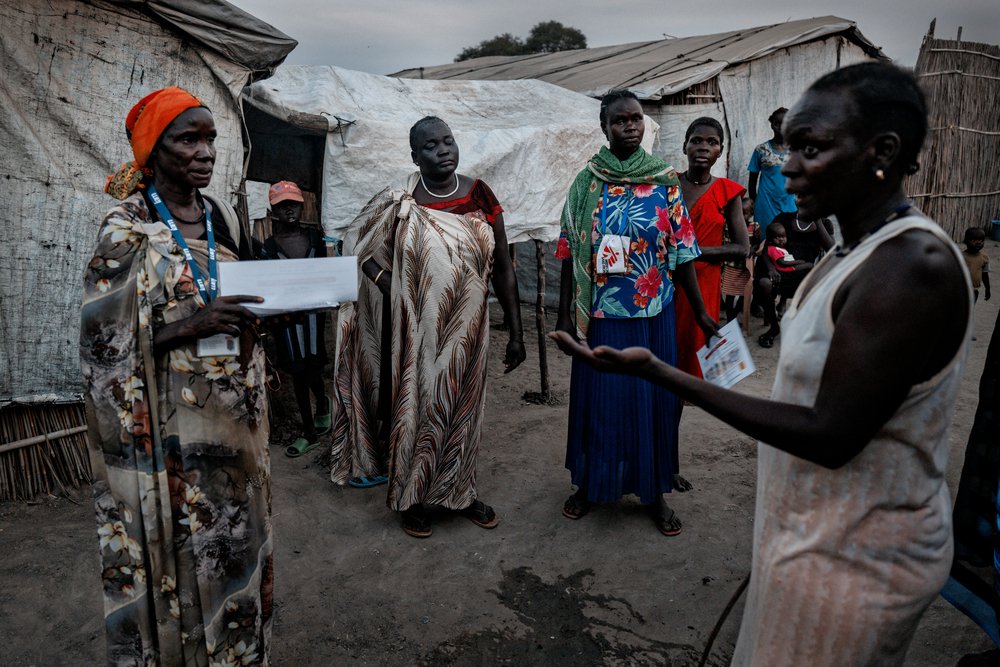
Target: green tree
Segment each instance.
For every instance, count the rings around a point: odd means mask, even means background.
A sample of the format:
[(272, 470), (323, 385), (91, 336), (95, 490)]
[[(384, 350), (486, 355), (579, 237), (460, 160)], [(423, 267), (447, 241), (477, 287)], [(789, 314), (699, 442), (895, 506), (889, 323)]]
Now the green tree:
[(481, 41), (478, 45), (464, 48), (456, 58), (455, 62), (486, 56), (505, 56), (538, 53), (549, 53), (566, 50), (586, 48), (586, 38), (580, 30), (565, 26), (557, 21), (538, 22), (531, 30), (526, 41), (507, 32), (488, 40)]
[(531, 30), (525, 44), (528, 53), (552, 53), (560, 51), (587, 48), (586, 37), (580, 30), (565, 26), (557, 21), (549, 21), (536, 24)]
[(465, 47), (455, 59), (456, 62), (484, 56), (508, 55), (520, 55), (526, 53), (524, 42), (519, 38), (508, 33), (504, 33), (491, 39), (482, 41), (477, 46)]

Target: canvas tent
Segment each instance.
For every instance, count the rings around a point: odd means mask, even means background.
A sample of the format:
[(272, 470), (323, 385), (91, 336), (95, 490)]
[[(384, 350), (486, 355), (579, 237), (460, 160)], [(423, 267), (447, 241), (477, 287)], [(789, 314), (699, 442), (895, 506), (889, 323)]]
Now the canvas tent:
[(5, 68), (0, 87), (5, 112), (0, 115), (0, 153), (3, 157), (0, 220), (6, 240), (0, 263), (0, 402), (75, 399), (81, 391), (77, 344), (82, 271), (92, 250), (98, 223), (113, 202), (102, 190), (106, 176), (132, 157), (124, 132), (124, 117), (133, 103), (150, 91), (177, 84), (195, 93), (212, 109), (219, 132), (219, 155), (210, 192), (231, 200), (240, 185), (244, 156), (240, 93), (251, 80), (269, 75), (297, 43), (280, 32), (222, 0), (100, 1), (51, 0), (42, 4), (0, 0), (0, 51)]
[(240, 94), (249, 81), (268, 76), (297, 43), (289, 37), (222, 0), (48, 0), (43, 3), (0, 0), (0, 54), (4, 65), (0, 88), (4, 112), (0, 117), (0, 199), (4, 204), (0, 217), (5, 240), (0, 259), (0, 489), (0, 501), (54, 492), (89, 478), (78, 354), (79, 310), (82, 272), (91, 255), (99, 222), (115, 201), (103, 192), (106, 176), (132, 157), (124, 132), (124, 118), (131, 106), (149, 91), (175, 84), (194, 92), (213, 112), (218, 130), (218, 157), (210, 193), (231, 201), (240, 186), (245, 159)]
[(1000, 165), (1000, 74), (1000, 46), (934, 38), (934, 24), (924, 38), (915, 69), (926, 94), (929, 113), (929, 132), (919, 161), (923, 168), (907, 181), (907, 189), (919, 207), (940, 225), (956, 241), (963, 240), (965, 229), (982, 226), (989, 234), (992, 220), (1000, 220), (1000, 179), (996, 176)]
[(886, 59), (885, 55), (860, 32), (853, 21), (827, 16), (714, 34), (634, 43), (545, 54), (483, 57), (440, 66), (412, 68), (395, 73), (396, 77), (447, 80), (507, 80), (540, 79), (595, 98), (614, 88), (630, 88), (642, 101), (646, 114), (659, 122), (661, 130), (653, 151), (682, 170), (686, 165), (681, 148), (687, 124), (699, 116), (712, 116), (721, 121), (727, 132), (727, 152), (714, 171), (745, 184), (747, 180), (746, 166), (754, 146), (771, 136), (766, 117), (777, 107), (790, 106), (814, 79), (837, 67), (873, 58)]
[[(410, 156), (408, 132), (413, 123), (427, 115), (437, 115), (449, 123), (460, 146), (460, 171), (483, 179), (491, 186), (504, 206), (507, 235), (511, 243), (530, 240), (554, 240), (558, 235), (558, 223), (564, 197), (574, 176), (605, 141), (598, 122), (599, 102), (545, 82), (532, 80), (499, 82), (404, 80), (327, 66), (282, 66), (271, 79), (253, 84), (246, 92), (248, 130), (254, 147), (247, 177), (258, 181), (297, 180), (319, 196), (322, 223), (326, 233), (341, 240), (349, 232), (350, 224), (370, 198), (387, 185), (401, 186), (415, 169)], [(288, 143), (302, 148), (281, 155), (276, 144)], [(264, 144), (276, 146), (276, 150), (257, 150)], [(251, 209), (263, 209), (263, 203), (251, 202)], [(653, 140), (657, 129), (652, 124), (648, 138)]]

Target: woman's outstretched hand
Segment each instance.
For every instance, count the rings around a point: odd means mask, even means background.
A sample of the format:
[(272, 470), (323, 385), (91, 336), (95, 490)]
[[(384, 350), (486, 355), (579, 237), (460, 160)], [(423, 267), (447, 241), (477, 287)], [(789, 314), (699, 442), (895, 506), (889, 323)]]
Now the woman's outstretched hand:
[(547, 334), (563, 352), (582, 360), (594, 368), (601, 371), (641, 376), (650, 369), (657, 360), (656, 356), (647, 348), (639, 347), (631, 347), (621, 350), (605, 346), (592, 349), (584, 342), (577, 341), (574, 337), (565, 331), (558, 330)]
[(526, 352), (524, 342), (521, 338), (512, 338), (507, 343), (504, 360), (505, 369), (504, 372), (505, 374), (510, 372), (517, 368), (526, 358)]

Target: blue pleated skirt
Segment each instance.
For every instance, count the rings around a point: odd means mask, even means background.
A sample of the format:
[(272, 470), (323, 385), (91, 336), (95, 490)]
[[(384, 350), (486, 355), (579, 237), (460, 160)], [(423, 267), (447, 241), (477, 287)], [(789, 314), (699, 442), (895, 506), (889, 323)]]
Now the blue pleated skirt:
[[(673, 477), (678, 471), (678, 429), (681, 410), (680, 398), (665, 389), (635, 377), (596, 371), (575, 358), (572, 363), (566, 467), (570, 471), (572, 483), (586, 490), (588, 501), (600, 503), (613, 503), (628, 493), (637, 495), (643, 505), (653, 503), (662, 494), (672, 491)], [(632, 346), (648, 347), (663, 361), (675, 366), (677, 359), (673, 304), (666, 304), (661, 314), (655, 317), (622, 319), (595, 318), (590, 320), (587, 343), (592, 347), (606, 345), (620, 349)]]

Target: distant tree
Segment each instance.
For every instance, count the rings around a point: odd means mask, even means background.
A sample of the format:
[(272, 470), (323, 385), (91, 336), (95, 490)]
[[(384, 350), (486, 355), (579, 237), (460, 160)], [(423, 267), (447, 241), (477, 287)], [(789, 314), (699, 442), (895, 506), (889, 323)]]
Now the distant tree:
[(526, 53), (524, 42), (519, 38), (508, 33), (504, 33), (491, 39), (482, 41), (477, 46), (465, 47), (455, 59), (456, 62), (484, 56), (507, 55), (520, 55)]
[(528, 53), (552, 53), (560, 51), (587, 48), (586, 37), (580, 30), (565, 26), (557, 21), (549, 21), (536, 24), (531, 30), (525, 44)]
[(586, 48), (586, 38), (580, 30), (565, 26), (557, 21), (538, 22), (531, 30), (526, 41), (507, 32), (488, 40), (481, 41), (478, 45), (464, 48), (456, 58), (455, 62), (486, 56), (505, 55), (521, 55), (535, 53), (549, 53), (566, 50)]

